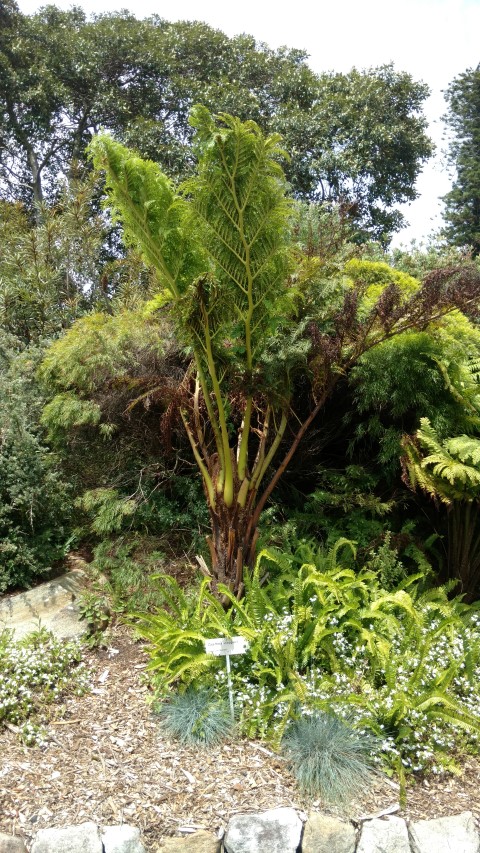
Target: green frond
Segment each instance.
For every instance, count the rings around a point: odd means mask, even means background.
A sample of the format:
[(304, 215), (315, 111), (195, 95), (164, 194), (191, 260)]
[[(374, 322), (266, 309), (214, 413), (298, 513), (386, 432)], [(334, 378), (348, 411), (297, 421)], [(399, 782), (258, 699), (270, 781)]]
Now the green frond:
[(187, 285), (191, 279), (205, 270), (205, 262), (202, 250), (188, 225), (188, 207), (176, 194), (172, 184), (156, 163), (141, 159), (106, 134), (95, 138), (90, 145), (90, 152), (96, 169), (105, 171), (110, 203), (116, 218), (122, 223), (127, 240), (140, 250), (146, 262), (156, 270), (162, 286), (176, 297)]

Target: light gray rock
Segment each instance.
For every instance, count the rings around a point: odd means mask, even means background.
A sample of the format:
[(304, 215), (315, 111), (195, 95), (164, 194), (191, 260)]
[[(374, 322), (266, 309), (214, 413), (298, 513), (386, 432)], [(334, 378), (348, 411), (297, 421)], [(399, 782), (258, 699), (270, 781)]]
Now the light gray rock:
[(77, 569), (62, 576), (21, 593), (4, 596), (0, 601), (0, 631), (4, 628), (14, 631), (14, 639), (19, 640), (40, 626), (52, 631), (58, 638), (72, 638), (82, 636), (87, 630), (86, 622), (81, 622), (76, 599), (85, 586), (85, 573)]
[(465, 812), (454, 816), (428, 820), (422, 820), (411, 823), (409, 827), (411, 846), (413, 853), (480, 853), (480, 836), (476, 828), (471, 812)]
[(224, 846), (226, 853), (279, 853), (296, 853), (301, 838), (302, 828), (302, 822), (293, 808), (278, 808), (257, 814), (235, 815), (230, 821), (224, 841)]
[(363, 824), (359, 842), (357, 848), (357, 853), (410, 853), (410, 847), (407, 826), (405, 821), (398, 817), (390, 816), (385, 819), (374, 819)]
[(220, 853), (221, 845), (221, 841), (217, 839), (210, 833), (202, 830), (183, 837), (175, 837), (162, 839), (162, 853), (191, 853)]
[(0, 853), (27, 853), (27, 849), (22, 839), (12, 836), (7, 835), (3, 833), (0, 833)]
[(104, 848), (104, 853), (146, 853), (145, 848), (140, 838), (140, 830), (125, 824), (104, 827), (101, 837)]
[(302, 843), (302, 853), (355, 853), (356, 834), (352, 824), (346, 822), (330, 816), (323, 815), (317, 812), (311, 812), (305, 825)]
[(86, 822), (77, 826), (69, 826), (40, 830), (36, 835), (30, 853), (103, 853), (103, 846), (98, 826), (92, 822)]

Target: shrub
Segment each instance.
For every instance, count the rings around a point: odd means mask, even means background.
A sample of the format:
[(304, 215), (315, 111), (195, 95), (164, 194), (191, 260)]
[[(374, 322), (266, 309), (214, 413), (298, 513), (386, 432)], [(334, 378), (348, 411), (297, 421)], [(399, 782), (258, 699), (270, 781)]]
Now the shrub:
[(80, 695), (89, 690), (90, 674), (81, 659), (82, 653), (80, 644), (76, 641), (68, 641), (57, 639), (47, 631), (43, 629), (29, 635), (21, 641), (14, 641), (10, 632), (6, 631), (0, 634), (0, 725), (7, 722), (19, 726), (21, 734), (29, 745), (42, 743), (42, 725), (46, 718), (46, 705), (58, 701), (65, 692), (72, 691)]
[(4, 339), (0, 337), (0, 593), (11, 588), (29, 585), (37, 576), (45, 575), (57, 560), (63, 558), (69, 541), (71, 508), (70, 490), (58, 471), (56, 458), (44, 444), (38, 422), (42, 400), (33, 376), (38, 352), (34, 349), (22, 351), (9, 347)]

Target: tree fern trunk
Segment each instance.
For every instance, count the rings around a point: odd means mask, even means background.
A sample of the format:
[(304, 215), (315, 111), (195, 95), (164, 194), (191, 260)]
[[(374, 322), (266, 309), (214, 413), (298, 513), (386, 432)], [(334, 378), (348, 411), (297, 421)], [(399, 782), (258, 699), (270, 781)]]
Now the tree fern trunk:
[(211, 519), (212, 533), (207, 538), (211, 559), (212, 573), (215, 584), (221, 583), (229, 587), (234, 594), (238, 596), (243, 594), (243, 574), (245, 567), (252, 568), (255, 557), (255, 548), (258, 535), (257, 531), (251, 524), (253, 509), (249, 506), (243, 509), (235, 501), (233, 507), (227, 507), (224, 502), (217, 504), (215, 511), (211, 510)]
[(478, 598), (480, 575), (480, 547), (478, 513), (477, 505), (464, 501), (455, 501), (448, 514), (448, 572), (450, 578), (456, 578), (460, 580), (460, 592), (465, 596), (465, 600), (470, 602)]

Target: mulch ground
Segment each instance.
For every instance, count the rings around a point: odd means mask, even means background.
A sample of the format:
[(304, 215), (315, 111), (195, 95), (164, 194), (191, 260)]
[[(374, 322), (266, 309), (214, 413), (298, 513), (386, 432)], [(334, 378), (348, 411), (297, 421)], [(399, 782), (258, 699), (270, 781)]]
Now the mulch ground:
[[(142, 676), (147, 663), (142, 645), (135, 641), (124, 627), (114, 628), (109, 647), (88, 653), (94, 690), (83, 697), (68, 697), (51, 709), (46, 748), (23, 746), (13, 728), (1, 731), (0, 776), (0, 831), (25, 837), (27, 844), (40, 828), (93, 821), (101, 825), (125, 823), (140, 827), (148, 853), (162, 850), (162, 838), (202, 828), (217, 833), (225, 828), (231, 815), (289, 805), (308, 813), (310, 808), (326, 811), (318, 801), (312, 804), (301, 797), (283, 760), (261, 743), (237, 740), (210, 751), (188, 748), (165, 739), (148, 703), (149, 691)], [(410, 819), (433, 818), (469, 810), (480, 820), (480, 762), (470, 757), (463, 762), (462, 775), (419, 780), (409, 788), (406, 809), (396, 812)], [(354, 820), (391, 808), (398, 802), (398, 785), (381, 777), (364, 800), (352, 803), (346, 816)]]

